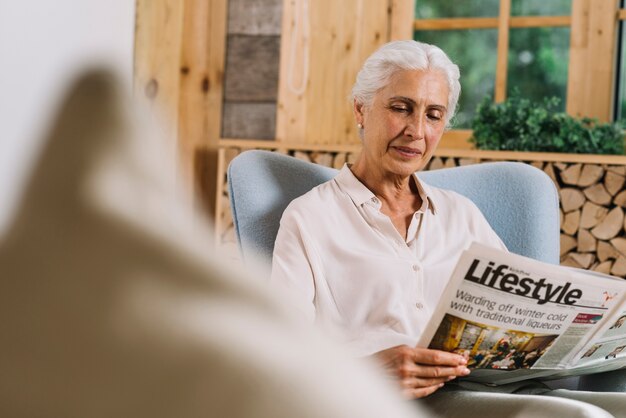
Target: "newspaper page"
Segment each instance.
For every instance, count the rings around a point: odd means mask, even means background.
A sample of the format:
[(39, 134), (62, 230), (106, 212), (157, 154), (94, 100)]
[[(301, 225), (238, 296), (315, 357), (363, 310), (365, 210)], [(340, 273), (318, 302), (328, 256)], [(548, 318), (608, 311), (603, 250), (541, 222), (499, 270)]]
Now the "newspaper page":
[[(461, 257), (442, 298), (442, 303), (424, 333), (419, 345), (467, 355), (469, 368), (474, 370), (470, 376), (471, 380), (500, 384), (528, 378), (547, 376), (572, 365), (571, 361), (612, 317), (610, 310), (626, 297), (626, 283), (606, 277), (590, 277), (581, 271), (547, 264), (521, 256), (489, 248), (479, 244), (474, 244)], [(611, 340), (611, 356), (622, 355), (620, 350), (626, 350), (626, 336), (619, 332), (620, 337)], [(586, 356), (591, 362), (610, 348), (606, 348)], [(607, 325), (607, 339), (616, 332), (610, 332)], [(580, 362), (583, 355), (575, 359)]]
[(607, 360), (613, 358), (622, 357), (626, 356), (626, 325), (623, 324), (626, 322), (626, 311), (620, 309), (617, 316), (607, 323), (601, 333), (581, 355), (576, 358), (574, 363), (576, 366), (598, 361)]
[(551, 376), (557, 378), (576, 375), (595, 373), (614, 370), (626, 367), (626, 310), (622, 304), (586, 344), (574, 357), (571, 363), (573, 367), (562, 370)]

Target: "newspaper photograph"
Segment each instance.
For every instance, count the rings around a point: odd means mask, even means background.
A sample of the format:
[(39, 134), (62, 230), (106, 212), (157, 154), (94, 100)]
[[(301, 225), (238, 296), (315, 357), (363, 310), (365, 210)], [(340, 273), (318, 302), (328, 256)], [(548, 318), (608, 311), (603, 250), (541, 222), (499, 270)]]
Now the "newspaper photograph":
[(429, 348), (453, 352), (468, 356), (468, 368), (505, 369), (531, 368), (548, 349), (559, 335), (557, 334), (545, 335), (518, 331), (465, 320), (447, 313), (430, 344)]

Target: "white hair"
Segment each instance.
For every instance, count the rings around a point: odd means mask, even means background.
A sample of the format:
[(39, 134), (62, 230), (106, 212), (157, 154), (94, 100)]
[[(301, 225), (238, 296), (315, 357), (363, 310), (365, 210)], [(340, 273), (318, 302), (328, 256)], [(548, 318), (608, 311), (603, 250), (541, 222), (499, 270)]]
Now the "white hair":
[(446, 126), (449, 127), (451, 119), (454, 115), (460, 94), (461, 87), (459, 82), (460, 74), (459, 69), (440, 48), (436, 46), (411, 40), (389, 42), (370, 55), (357, 75), (356, 81), (352, 89), (352, 100), (366, 107), (371, 104), (376, 93), (387, 85), (394, 74), (401, 70), (437, 70), (442, 72), (446, 77), (449, 89), (446, 117)]

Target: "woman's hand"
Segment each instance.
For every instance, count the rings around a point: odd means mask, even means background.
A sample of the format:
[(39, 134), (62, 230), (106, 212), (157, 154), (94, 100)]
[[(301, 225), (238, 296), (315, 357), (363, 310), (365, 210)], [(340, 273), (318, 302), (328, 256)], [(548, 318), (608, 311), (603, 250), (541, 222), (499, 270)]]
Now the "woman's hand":
[(398, 380), (402, 388), (403, 395), (408, 398), (420, 398), (431, 394), (443, 386), (447, 382), (459, 376), (465, 376), (471, 371), (466, 367), (467, 359), (460, 355), (433, 349), (416, 348), (403, 345), (390, 348), (376, 353), (372, 356), (387, 372)]

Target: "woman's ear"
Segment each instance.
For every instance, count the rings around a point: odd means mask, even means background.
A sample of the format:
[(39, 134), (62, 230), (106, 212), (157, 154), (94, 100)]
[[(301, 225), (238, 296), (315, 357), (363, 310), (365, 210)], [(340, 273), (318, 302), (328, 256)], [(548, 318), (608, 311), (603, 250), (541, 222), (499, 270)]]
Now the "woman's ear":
[(357, 125), (361, 125), (363, 124), (364, 116), (363, 112), (364, 108), (363, 104), (359, 103), (356, 99), (354, 99), (353, 106), (353, 111), (354, 115)]

